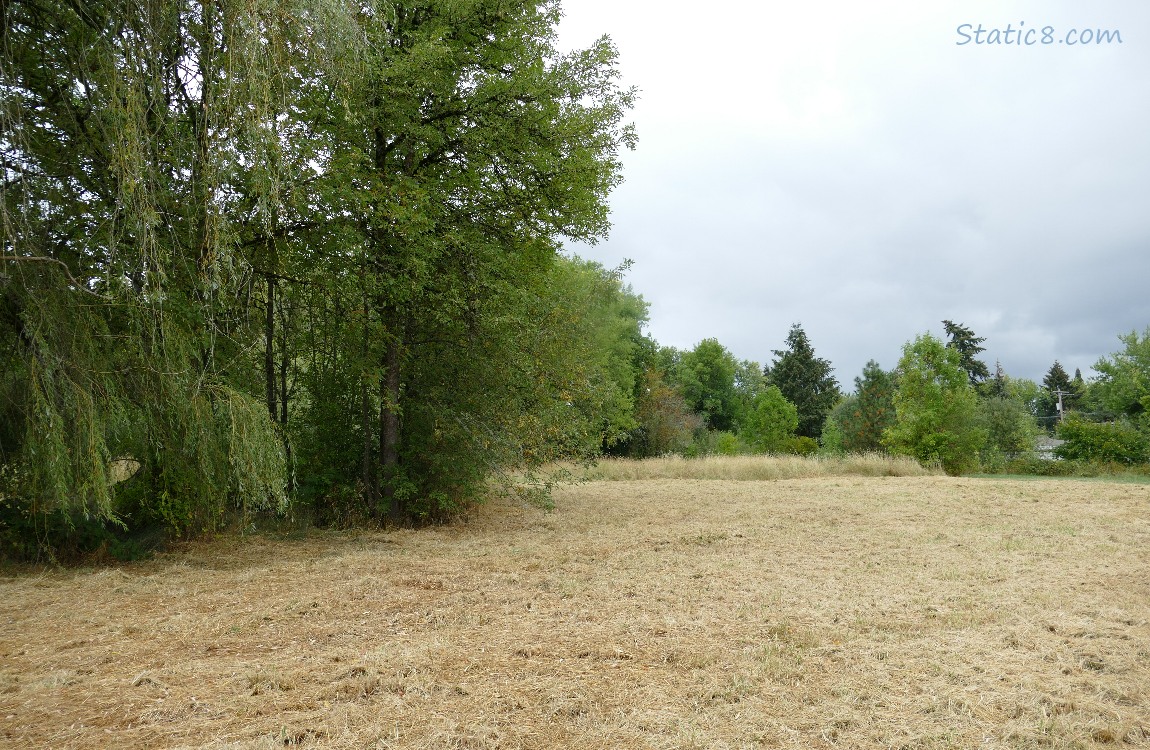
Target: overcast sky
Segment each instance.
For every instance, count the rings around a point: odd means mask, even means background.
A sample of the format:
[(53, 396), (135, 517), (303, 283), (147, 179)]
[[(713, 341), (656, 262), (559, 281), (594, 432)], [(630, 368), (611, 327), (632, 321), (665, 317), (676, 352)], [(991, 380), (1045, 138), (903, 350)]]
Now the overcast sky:
[[(564, 0), (561, 47), (584, 47), (605, 32), (617, 43), (624, 80), (642, 91), (632, 117), (640, 138), (637, 151), (625, 155), (625, 183), (612, 195), (612, 236), (594, 247), (572, 245), (570, 250), (610, 266), (634, 259), (628, 281), (650, 304), (650, 333), (662, 344), (685, 348), (713, 336), (740, 358), (769, 363), (794, 322), (802, 323), (818, 355), (831, 360), (840, 384), (849, 390), (868, 358), (893, 369), (905, 342), (927, 330), (942, 338), (942, 319), (964, 323), (986, 339), (983, 357), (993, 372), (996, 359), (1010, 375), (1040, 380), (1055, 359), (1089, 377), (1098, 358), (1121, 348), (1116, 335), (1150, 326), (1150, 3), (1139, 0), (996, 2), (941, 0), (843, 2)], [(1075, 44), (1097, 29), (1120, 33), (1121, 42)]]

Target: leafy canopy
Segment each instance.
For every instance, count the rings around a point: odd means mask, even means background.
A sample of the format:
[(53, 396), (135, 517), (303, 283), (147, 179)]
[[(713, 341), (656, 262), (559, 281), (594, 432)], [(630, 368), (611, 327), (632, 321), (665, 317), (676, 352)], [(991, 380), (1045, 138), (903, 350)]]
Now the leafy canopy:
[(948, 474), (957, 475), (974, 469), (978, 463), (978, 454), (986, 439), (985, 429), (979, 426), (977, 416), (978, 399), (971, 386), (959, 352), (927, 333), (904, 345), (898, 368), (899, 387), (894, 399), (896, 422), (886, 432), (884, 442), (892, 452), (912, 456), (923, 463), (939, 463)]

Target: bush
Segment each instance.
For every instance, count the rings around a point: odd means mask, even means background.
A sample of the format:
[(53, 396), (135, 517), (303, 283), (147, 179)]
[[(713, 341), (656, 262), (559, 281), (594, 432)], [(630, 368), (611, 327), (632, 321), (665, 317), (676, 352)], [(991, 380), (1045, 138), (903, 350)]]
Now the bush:
[(999, 473), (1010, 474), (1057, 477), (1062, 476), (1072, 476), (1079, 475), (1080, 467), (1076, 462), (1057, 460), (1043, 459), (1033, 455), (1027, 455), (1006, 461)]
[(893, 453), (912, 456), (925, 465), (938, 462), (949, 475), (960, 475), (977, 469), (980, 451), (987, 438), (987, 430), (978, 424), (977, 398), (962, 367), (960, 354), (929, 334), (923, 334), (904, 346), (899, 365), (899, 385), (894, 400), (896, 415), (895, 423), (885, 433), (884, 442)]
[(1066, 442), (1054, 449), (1055, 455), (1063, 459), (1104, 463), (1109, 462), (1126, 465), (1150, 462), (1150, 442), (1145, 434), (1126, 422), (1102, 423), (1092, 423), (1072, 414), (1057, 428), (1057, 436)]
[(815, 439), (804, 436), (797, 436), (788, 441), (786, 447), (786, 452), (792, 454), (802, 456), (810, 456), (818, 453), (819, 449), (818, 443)]
[(720, 455), (733, 456), (749, 452), (746, 446), (734, 433), (723, 431), (701, 430), (696, 433), (694, 440), (681, 455), (690, 458), (695, 458), (705, 456)]
[(772, 385), (756, 396), (743, 428), (742, 435), (753, 451), (760, 453), (780, 453), (789, 452), (799, 423), (797, 407), (785, 398), (777, 386)]

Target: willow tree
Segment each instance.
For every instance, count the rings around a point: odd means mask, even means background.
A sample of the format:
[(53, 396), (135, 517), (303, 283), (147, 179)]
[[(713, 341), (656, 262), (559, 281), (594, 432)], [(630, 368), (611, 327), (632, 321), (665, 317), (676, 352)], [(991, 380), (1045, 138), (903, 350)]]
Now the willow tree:
[[(541, 304), (554, 304), (546, 288), (563, 237), (593, 241), (607, 230), (606, 193), (619, 181), (618, 151), (634, 137), (621, 122), (633, 95), (619, 88), (614, 50), (606, 38), (585, 51), (562, 55), (553, 46), (558, 4), (536, 0), (421, 0), (363, 5), (358, 21), (366, 44), (362, 58), (335, 89), (324, 135), (333, 144), (321, 191), (331, 216), (348, 224), (335, 246), (322, 248), (330, 278), (337, 279), (346, 317), (330, 322), (342, 328), (344, 346), (325, 378), (309, 373), (312, 382), (343, 382), (304, 398), (309, 410), (322, 409), (324, 398), (355, 404), (355, 425), (344, 415), (347, 430), (358, 438), (358, 488), (378, 514), (400, 519), (411, 511), (411, 502), (444, 506), (470, 491), (475, 479), (514, 460), (531, 460), (521, 447), (524, 431), (548, 430), (559, 418), (540, 378), (549, 340)], [(436, 436), (453, 435), (469, 447), (466, 469)], [(324, 429), (311, 420), (300, 426), (305, 441)], [(356, 383), (347, 382), (347, 367), (354, 367)], [(551, 412), (546, 429), (535, 418)]]
[[(280, 443), (261, 403), (250, 395), (253, 382), (247, 356), (254, 336), (245, 300), (251, 271), (233, 219), (246, 201), (268, 217), (277, 199), (274, 174), (255, 175), (249, 166), (274, 162), (269, 155), (281, 146), (275, 130), (284, 17), (281, 3), (159, 0), (72, 3), (49, 0), (15, 0), (0, 5), (0, 191), (0, 371), (0, 466), (0, 492), (17, 505), (24, 520), (86, 517), (109, 520), (130, 514), (163, 519), (181, 530), (212, 527), (228, 506), (281, 501), (284, 470)], [(108, 468), (115, 458), (121, 468), (140, 466), (136, 508), (116, 503)]]

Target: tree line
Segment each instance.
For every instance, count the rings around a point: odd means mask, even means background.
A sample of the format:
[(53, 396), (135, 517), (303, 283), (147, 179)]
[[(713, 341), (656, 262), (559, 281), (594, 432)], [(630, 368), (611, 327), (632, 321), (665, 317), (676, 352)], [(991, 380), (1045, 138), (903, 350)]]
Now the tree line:
[[(1150, 331), (1119, 336), (1123, 349), (1094, 363), (1095, 378), (1087, 382), (1078, 369), (1072, 378), (1056, 360), (1041, 382), (1009, 376), (997, 362), (993, 373), (979, 357), (985, 340), (965, 325), (945, 319), (943, 338), (927, 332), (906, 343), (896, 368), (886, 371), (873, 359), (865, 365), (851, 392), (841, 392), (828, 361), (816, 356), (802, 325), (795, 324), (769, 366), (739, 361), (715, 340), (705, 340), (688, 352), (663, 351), (661, 371), (680, 395), (683, 415), (674, 441), (628, 443), (633, 456), (662, 452), (698, 453), (851, 453), (884, 452), (907, 455), (956, 475), (975, 471), (1033, 473), (1093, 472), (1143, 466), (1150, 462)], [(1044, 456), (1037, 442), (1042, 435), (1055, 437), (1050, 456)], [(1055, 464), (1045, 458), (1064, 459)]]
[(799, 324), (767, 365), (737, 359), (713, 338), (684, 351), (660, 345), (644, 332), (648, 306), (616, 270), (563, 254), (564, 240), (596, 241), (608, 231), (607, 195), (621, 180), (620, 154), (637, 140), (626, 119), (637, 95), (619, 82), (616, 51), (608, 38), (566, 54), (554, 46), (560, 7), (552, 0), (288, 0), (151, 0), (146, 2), (14, 0), (0, 4), (0, 550), (24, 558), (100, 549), (126, 556), (158, 529), (188, 535), (209, 532), (256, 513), (298, 514), (319, 525), (422, 523), (449, 517), (494, 488), (545, 500), (556, 466), (597, 456), (891, 450), (963, 471), (1022, 451), (1059, 396), (1065, 410), (1112, 415), (1103, 436), (1088, 422), (1069, 445), (1145, 445), (1149, 361), (1147, 338), (1130, 334), (1126, 351), (1098, 364), (1091, 384), (1053, 369), (1042, 386), (978, 368), (979, 337), (948, 321), (948, 344), (927, 335), (911, 343), (893, 372), (870, 363), (845, 396)]
[(615, 48), (605, 36), (587, 49), (562, 54), (554, 45), (560, 7), (552, 0), (288, 0), (152, 0), (145, 2), (14, 0), (0, 5), (0, 537), (8, 553), (29, 555), (84, 544), (82, 537), (162, 526), (190, 535), (218, 528), (238, 513), (306, 507), (320, 524), (411, 522), (448, 515), (497, 478), (592, 454), (630, 426), (631, 370), (622, 367), (643, 310), (613, 271), (561, 254), (563, 240), (595, 241), (608, 229), (606, 197), (621, 178), (619, 154), (636, 140), (625, 119), (636, 94), (619, 83)]

